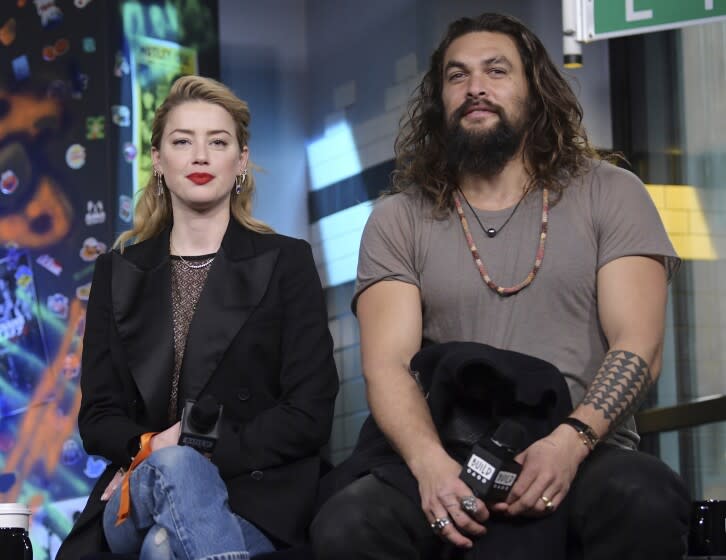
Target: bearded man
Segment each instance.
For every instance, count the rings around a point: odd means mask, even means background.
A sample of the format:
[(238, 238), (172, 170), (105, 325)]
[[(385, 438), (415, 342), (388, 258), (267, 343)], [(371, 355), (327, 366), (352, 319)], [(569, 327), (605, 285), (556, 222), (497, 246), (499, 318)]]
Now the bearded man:
[[(393, 193), (377, 203), (363, 233), (353, 307), (360, 323), (363, 372), (373, 419), (414, 480), (418, 500), (371, 469), (355, 472), (355, 480), (330, 498), (318, 513), (311, 532), (318, 559), (410, 559), (460, 556), (493, 536), (495, 523), (524, 527), (560, 513), (567, 527), (567, 557), (588, 560), (682, 559), (688, 518), (688, 495), (680, 478), (656, 458), (636, 451), (639, 440), (632, 415), (660, 374), (668, 280), (680, 263), (643, 183), (632, 174), (598, 158), (581, 125), (582, 110), (572, 90), (551, 61), (539, 39), (516, 19), (496, 13), (454, 21), (433, 56), (396, 143), (397, 167)], [(572, 405), (569, 415), (516, 456), (523, 469), (505, 502), (485, 504), (459, 476), (463, 465), (448, 452), (409, 364), (425, 343), (471, 341), (551, 362), (564, 376)], [(515, 558), (513, 540), (486, 558), (490, 560)], [(530, 558), (554, 558), (543, 545)]]

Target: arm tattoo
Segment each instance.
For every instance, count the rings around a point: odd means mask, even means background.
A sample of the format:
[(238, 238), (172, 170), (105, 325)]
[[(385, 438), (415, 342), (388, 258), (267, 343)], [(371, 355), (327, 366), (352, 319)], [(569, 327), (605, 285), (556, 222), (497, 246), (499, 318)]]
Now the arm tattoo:
[(648, 365), (641, 357), (634, 353), (622, 350), (611, 350), (607, 354), (586, 395), (582, 404), (588, 404), (597, 410), (601, 410), (605, 418), (611, 422), (611, 429), (635, 411), (646, 395), (653, 383)]

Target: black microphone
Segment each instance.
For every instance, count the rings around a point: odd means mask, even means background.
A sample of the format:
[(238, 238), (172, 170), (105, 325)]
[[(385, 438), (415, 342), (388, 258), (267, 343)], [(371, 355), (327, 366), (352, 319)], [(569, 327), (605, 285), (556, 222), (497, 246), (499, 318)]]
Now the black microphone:
[(499, 426), (491, 437), (483, 439), (473, 446), (470, 456), (466, 461), (459, 477), (470, 487), (476, 496), (486, 503), (492, 504), (505, 501), (523, 467), (513, 459), (524, 446), (526, 439), (526, 430), (520, 423), (507, 419)]
[(178, 445), (190, 446), (208, 457), (212, 455), (218, 439), (223, 409), (223, 405), (219, 404), (211, 395), (207, 394), (198, 401), (189, 399), (185, 401), (185, 405), (181, 417), (181, 427)]

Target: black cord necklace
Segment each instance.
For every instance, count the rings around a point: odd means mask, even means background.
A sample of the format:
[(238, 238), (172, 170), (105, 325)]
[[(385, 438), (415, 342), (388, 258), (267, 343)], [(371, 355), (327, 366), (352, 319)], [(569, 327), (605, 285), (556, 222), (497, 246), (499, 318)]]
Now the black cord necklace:
[(522, 195), (512, 211), (503, 224), (498, 228), (488, 227), (490, 228), (485, 227), (480, 220), (477, 214), (460, 188), (458, 189), (462, 196), (468, 207), (471, 211), (482, 230), (489, 238), (494, 238), (507, 224), (511, 219), (516, 212), (518, 208), (524, 197), (524, 195)]

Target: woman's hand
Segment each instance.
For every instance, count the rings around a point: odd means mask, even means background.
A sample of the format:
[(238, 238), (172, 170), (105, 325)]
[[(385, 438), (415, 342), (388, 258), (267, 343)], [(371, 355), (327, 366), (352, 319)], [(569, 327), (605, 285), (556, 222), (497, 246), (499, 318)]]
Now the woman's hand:
[(178, 445), (180, 434), (180, 422), (178, 422), (165, 430), (157, 434), (151, 438), (151, 448), (152, 452), (165, 447), (176, 445)]

